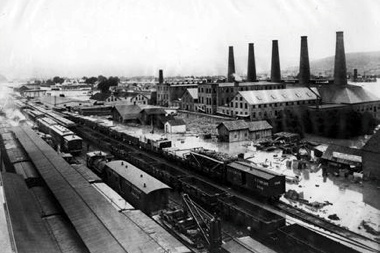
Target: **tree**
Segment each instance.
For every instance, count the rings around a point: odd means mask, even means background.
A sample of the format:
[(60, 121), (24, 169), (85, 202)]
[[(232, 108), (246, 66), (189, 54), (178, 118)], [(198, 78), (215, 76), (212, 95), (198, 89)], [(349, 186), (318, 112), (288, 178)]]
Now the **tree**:
[(56, 76), (53, 78), (53, 82), (57, 84), (57, 83), (62, 84), (64, 81), (64, 79), (59, 77), (60, 76)]
[(55, 85), (55, 83), (50, 79), (49, 78), (46, 82), (47, 85)]
[(98, 81), (98, 78), (94, 77), (90, 77), (90, 78), (85, 79), (85, 83), (90, 84), (95, 84), (96, 81)]
[(115, 77), (110, 76), (108, 79), (108, 82), (110, 86), (117, 86), (120, 81), (120, 80), (119, 78), (115, 76)]
[(98, 89), (103, 93), (107, 93), (109, 91), (109, 87), (110, 87), (109, 83), (107, 79), (104, 79), (98, 83)]

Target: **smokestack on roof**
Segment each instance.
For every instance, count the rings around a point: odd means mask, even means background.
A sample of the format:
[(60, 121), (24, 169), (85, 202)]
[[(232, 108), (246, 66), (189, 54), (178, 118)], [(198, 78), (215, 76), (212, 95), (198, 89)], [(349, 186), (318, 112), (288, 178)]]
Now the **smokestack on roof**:
[(353, 77), (354, 81), (357, 81), (358, 75), (357, 69), (354, 69), (354, 73)]
[(249, 43), (248, 58), (248, 64), (247, 77), (247, 81), (252, 82), (253, 82), (257, 80), (256, 73), (255, 60), (254, 49), (254, 45), (253, 43)]
[(337, 33), (336, 31), (336, 51), (335, 55), (334, 76), (334, 84), (337, 85), (346, 85), (347, 83), (347, 77), (346, 64), (345, 53), (344, 44), (343, 33), (342, 31), (338, 31)]
[(163, 71), (161, 68), (159, 71), (159, 81), (158, 79), (159, 84), (162, 84), (164, 81), (163, 75)]
[(228, 67), (227, 82), (232, 82), (234, 81), (234, 77), (233, 74), (235, 74), (235, 67), (234, 58), (233, 47), (231, 46), (229, 46), (229, 50), (228, 63)]
[(310, 81), (310, 71), (309, 56), (308, 51), (307, 36), (301, 36), (301, 45), (300, 60), (299, 79), (299, 83), (302, 84), (303, 84), (308, 86)]
[(271, 72), (271, 81), (274, 82), (281, 82), (281, 78), (280, 63), (279, 57), (278, 42), (277, 40), (273, 40), (272, 43), (272, 53)]

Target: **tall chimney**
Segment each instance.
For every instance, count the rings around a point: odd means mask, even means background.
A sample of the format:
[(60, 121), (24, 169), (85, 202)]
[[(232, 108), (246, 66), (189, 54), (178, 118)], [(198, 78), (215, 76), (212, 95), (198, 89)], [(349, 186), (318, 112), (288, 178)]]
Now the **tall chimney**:
[(338, 31), (337, 33), (336, 31), (336, 51), (335, 56), (334, 77), (334, 84), (337, 85), (346, 85), (347, 83), (346, 61), (345, 56), (343, 33), (342, 31)]
[(248, 64), (247, 77), (247, 81), (252, 82), (253, 82), (257, 80), (256, 73), (255, 60), (254, 49), (254, 45), (253, 43), (249, 43), (248, 58)]
[(234, 58), (233, 47), (231, 46), (229, 46), (229, 50), (228, 63), (228, 67), (227, 82), (232, 82), (234, 81), (234, 77), (233, 74), (235, 74), (235, 67)]
[(158, 80), (159, 84), (162, 84), (164, 81), (163, 75), (163, 71), (161, 68), (159, 71), (159, 79)]
[(299, 78), (299, 82), (300, 84), (309, 86), (310, 78), (310, 71), (309, 56), (308, 51), (307, 36), (301, 36), (301, 44), (300, 61)]
[(272, 53), (271, 72), (271, 81), (274, 82), (281, 82), (281, 78), (280, 63), (279, 57), (278, 42), (277, 40), (273, 40), (272, 43)]

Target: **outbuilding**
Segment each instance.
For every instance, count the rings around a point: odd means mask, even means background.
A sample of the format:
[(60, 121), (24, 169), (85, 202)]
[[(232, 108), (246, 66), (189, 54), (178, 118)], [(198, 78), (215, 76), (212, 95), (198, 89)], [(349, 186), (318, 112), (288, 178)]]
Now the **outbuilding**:
[(233, 142), (240, 141), (255, 140), (272, 136), (272, 126), (266, 121), (257, 121), (247, 122), (243, 120), (237, 120), (235, 121), (227, 121), (220, 123), (217, 127), (219, 138), (219, 140), (226, 142)]
[(181, 119), (172, 119), (174, 120), (170, 120), (165, 123), (165, 132), (168, 133), (185, 133), (186, 131), (186, 123)]

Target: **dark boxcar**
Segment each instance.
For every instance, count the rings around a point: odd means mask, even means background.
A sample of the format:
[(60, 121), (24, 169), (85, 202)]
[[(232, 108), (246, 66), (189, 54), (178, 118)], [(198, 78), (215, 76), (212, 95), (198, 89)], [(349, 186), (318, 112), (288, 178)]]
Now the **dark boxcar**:
[(262, 197), (269, 198), (277, 198), (285, 192), (285, 176), (276, 174), (272, 172), (256, 167), (253, 165), (246, 162), (242, 162), (233, 162), (227, 165), (226, 172), (226, 180), (235, 187), (243, 189), (257, 194)]
[(232, 196), (233, 197), (219, 198), (220, 208), (223, 217), (227, 219), (227, 220), (231, 220), (238, 224), (243, 225), (250, 228), (252, 232), (258, 232), (262, 235), (266, 235), (272, 232), (281, 227), (285, 226), (285, 218), (280, 216), (265, 209), (261, 207), (238, 197)]
[(106, 164), (105, 169), (105, 176), (104, 180), (125, 199), (136, 208), (141, 210), (149, 215), (166, 207), (168, 203), (168, 196), (170, 189), (170, 187), (134, 166), (126, 161), (116, 160)]
[(188, 177), (184, 178), (181, 178), (180, 180), (182, 187), (183, 192), (184, 192), (188, 194), (193, 198), (203, 203), (204, 205), (212, 210), (217, 206), (218, 202), (218, 198), (226, 194), (226, 192), (204, 181), (194, 177)]

